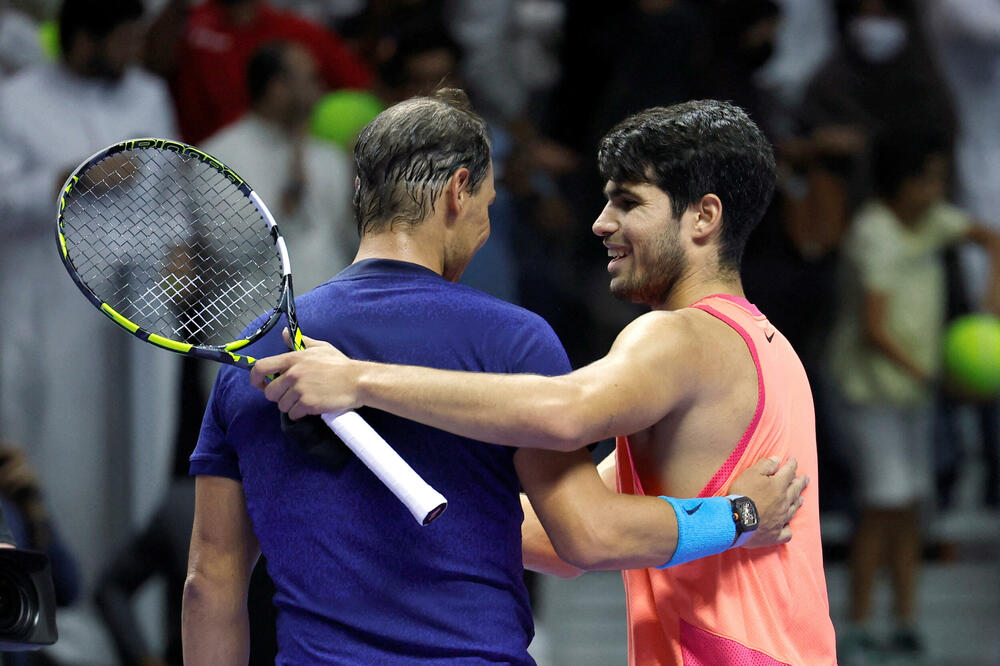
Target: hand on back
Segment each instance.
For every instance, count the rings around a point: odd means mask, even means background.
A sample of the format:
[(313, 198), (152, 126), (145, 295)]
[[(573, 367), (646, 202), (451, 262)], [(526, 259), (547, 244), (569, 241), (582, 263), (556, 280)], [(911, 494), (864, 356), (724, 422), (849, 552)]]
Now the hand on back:
[(730, 488), (730, 494), (743, 495), (753, 500), (758, 512), (759, 524), (753, 535), (743, 547), (753, 548), (774, 546), (789, 542), (793, 536), (789, 524), (803, 503), (802, 493), (810, 481), (806, 475), (796, 477), (797, 462), (793, 457), (779, 467), (779, 460), (775, 458), (764, 458), (742, 473), (733, 483)]

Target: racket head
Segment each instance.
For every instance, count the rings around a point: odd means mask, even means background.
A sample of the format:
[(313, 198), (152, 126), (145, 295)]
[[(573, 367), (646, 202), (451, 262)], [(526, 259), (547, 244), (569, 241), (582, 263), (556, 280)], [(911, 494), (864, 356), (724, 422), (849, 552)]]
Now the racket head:
[(194, 146), (168, 139), (142, 138), (115, 143), (89, 157), (69, 176), (59, 196), (56, 236), (62, 261), (76, 285), (94, 305), (119, 326), (143, 340), (173, 352), (243, 366), (251, 365), (254, 359), (234, 353), (266, 334), (285, 312), (295, 340), (301, 339), (294, 317), (290, 264), (285, 243), (270, 212), (250, 186), (232, 168)]

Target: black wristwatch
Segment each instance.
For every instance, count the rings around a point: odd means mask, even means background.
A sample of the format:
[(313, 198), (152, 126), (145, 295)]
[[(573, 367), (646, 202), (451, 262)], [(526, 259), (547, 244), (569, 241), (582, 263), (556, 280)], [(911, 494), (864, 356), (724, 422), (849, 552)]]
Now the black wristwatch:
[(740, 546), (748, 540), (759, 524), (759, 519), (756, 507), (753, 501), (748, 497), (736, 495), (727, 496), (730, 501), (736, 530), (736, 535), (732, 547)]

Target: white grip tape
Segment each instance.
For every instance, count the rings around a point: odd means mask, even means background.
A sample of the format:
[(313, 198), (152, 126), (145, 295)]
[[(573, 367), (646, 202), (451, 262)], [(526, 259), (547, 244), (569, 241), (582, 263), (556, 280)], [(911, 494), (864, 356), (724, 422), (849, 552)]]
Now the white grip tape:
[(419, 476), (377, 432), (355, 412), (349, 411), (339, 415), (322, 414), (322, 419), (360, 459), (407, 508), (421, 525), (426, 525), (438, 517), (447, 505), (447, 500)]

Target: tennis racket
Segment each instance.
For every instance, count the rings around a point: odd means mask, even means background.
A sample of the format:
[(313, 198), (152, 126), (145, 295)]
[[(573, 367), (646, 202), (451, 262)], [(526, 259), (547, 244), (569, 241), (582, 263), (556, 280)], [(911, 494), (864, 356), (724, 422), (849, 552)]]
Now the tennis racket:
[[(192, 146), (172, 140), (143, 138), (113, 144), (84, 161), (68, 178), (58, 201), (57, 240), (62, 261), (82, 293), (112, 321), (142, 340), (177, 353), (250, 369), (256, 359), (236, 353), (270, 331), (284, 313), (295, 349), (304, 349), (295, 313), (291, 269), (286, 244), (271, 213), (249, 185), (221, 161)], [(323, 415), (322, 419), (425, 526), (439, 516), (448, 505), (444, 497), (425, 482), (356, 412)]]

